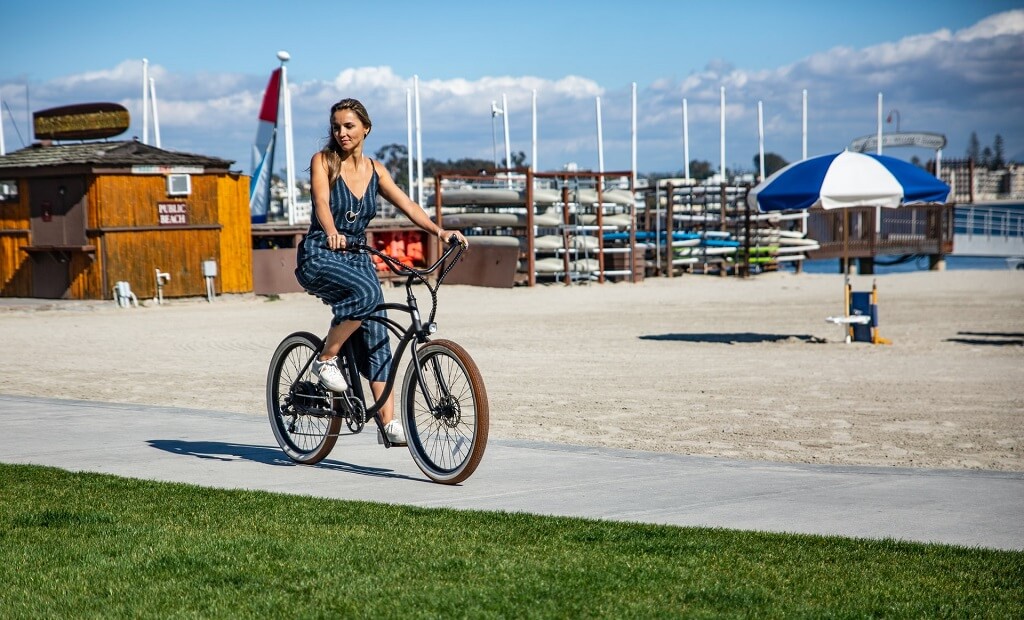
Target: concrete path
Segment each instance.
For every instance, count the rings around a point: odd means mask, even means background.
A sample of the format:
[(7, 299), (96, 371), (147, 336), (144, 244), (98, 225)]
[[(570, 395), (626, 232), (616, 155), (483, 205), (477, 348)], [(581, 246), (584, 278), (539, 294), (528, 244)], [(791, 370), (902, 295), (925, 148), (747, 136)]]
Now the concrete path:
[(195, 410), (0, 395), (0, 460), (154, 480), (181, 482), (212, 487), (252, 489), (352, 500), (366, 500), (430, 507), (510, 511), (663, 524), (908, 540), (1024, 551), (1024, 473), (962, 470), (937, 470), (747, 462), (620, 450), (573, 447), (551, 443), (492, 440), (477, 472), (461, 486), (434, 485), (417, 469), (405, 447), (387, 450), (377, 444), (373, 431), (340, 438), (330, 457), (315, 467), (293, 465), (278, 448), (265, 416)]

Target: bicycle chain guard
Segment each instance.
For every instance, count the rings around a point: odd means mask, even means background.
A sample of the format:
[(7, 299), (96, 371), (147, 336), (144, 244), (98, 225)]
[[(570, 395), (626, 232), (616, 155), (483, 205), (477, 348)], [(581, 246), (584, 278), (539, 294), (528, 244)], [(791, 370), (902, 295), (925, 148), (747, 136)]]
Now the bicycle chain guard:
[(318, 417), (338, 416), (344, 418), (348, 427), (353, 434), (358, 434), (364, 428), (367, 417), (364, 403), (347, 392), (340, 395), (333, 395), (316, 382), (308, 381), (301, 381), (296, 384), (286, 399), (286, 412), (292, 415), (310, 415)]
[(346, 391), (338, 400), (344, 399), (347, 406), (347, 411), (341, 414), (345, 417), (346, 424), (353, 434), (358, 434), (364, 428), (366, 420), (366, 412), (364, 403), (360, 400), (352, 396)]

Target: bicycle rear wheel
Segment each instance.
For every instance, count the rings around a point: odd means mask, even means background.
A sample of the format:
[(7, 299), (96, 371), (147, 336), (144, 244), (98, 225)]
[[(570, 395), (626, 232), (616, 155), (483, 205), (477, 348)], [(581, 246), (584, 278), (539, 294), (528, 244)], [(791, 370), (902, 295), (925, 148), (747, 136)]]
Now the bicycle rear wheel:
[(315, 464), (327, 456), (336, 443), (342, 419), (333, 413), (331, 405), (331, 396), (311, 374), (309, 361), (322, 349), (322, 341), (315, 335), (305, 332), (297, 332), (286, 337), (278, 346), (271, 360), (267, 378), (267, 404), (269, 420), (277, 442), (291, 460), (304, 464)]
[(489, 407), (484, 383), (478, 368), (470, 356), (460, 345), (448, 340), (436, 340), (422, 346), (418, 351), (419, 363), (418, 369), (414, 358), (405, 375), (401, 399), (402, 415), (409, 449), (418, 467), (433, 481), (448, 484), (455, 484), (464, 481), (475, 471), (485, 451), (489, 427)]

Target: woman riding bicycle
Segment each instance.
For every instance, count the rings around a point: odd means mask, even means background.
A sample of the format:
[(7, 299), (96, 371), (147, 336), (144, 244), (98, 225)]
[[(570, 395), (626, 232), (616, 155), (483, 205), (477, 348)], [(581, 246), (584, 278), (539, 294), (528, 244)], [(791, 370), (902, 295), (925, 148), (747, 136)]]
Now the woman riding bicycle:
[[(379, 399), (386, 388), (386, 379), (392, 356), (386, 327), (378, 321), (364, 321), (383, 300), (383, 292), (370, 255), (364, 252), (342, 252), (346, 247), (365, 243), (365, 229), (376, 214), (376, 196), (380, 195), (405, 214), (415, 225), (447, 242), (453, 234), (464, 247), (468, 242), (460, 232), (443, 230), (432, 221), (425, 211), (397, 186), (384, 166), (363, 154), (364, 141), (373, 126), (364, 105), (354, 99), (343, 99), (330, 108), (330, 135), (324, 148), (313, 156), (310, 165), (313, 211), (309, 230), (298, 247), (296, 277), (305, 290), (332, 307), (333, 318), (322, 350), (312, 366), (312, 373), (324, 387), (334, 392), (344, 392), (348, 386), (336, 360), (343, 343), (354, 333), (358, 370), (368, 381), (375, 398)], [(380, 410), (380, 418), (389, 441), (394, 444), (405, 444), (402, 424), (394, 417), (394, 398), (392, 393)]]

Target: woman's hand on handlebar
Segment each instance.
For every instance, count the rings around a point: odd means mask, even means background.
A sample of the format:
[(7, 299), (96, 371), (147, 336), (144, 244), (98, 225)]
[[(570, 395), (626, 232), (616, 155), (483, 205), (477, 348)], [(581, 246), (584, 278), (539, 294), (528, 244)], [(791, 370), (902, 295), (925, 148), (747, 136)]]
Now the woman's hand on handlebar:
[(440, 229), (437, 234), (445, 244), (450, 244), (457, 241), (463, 248), (468, 248), (468, 241), (462, 233), (458, 231), (453, 231), (444, 229)]
[(345, 234), (336, 233), (332, 234), (328, 234), (326, 236), (328, 248), (332, 250), (344, 250), (347, 245), (347, 240)]

